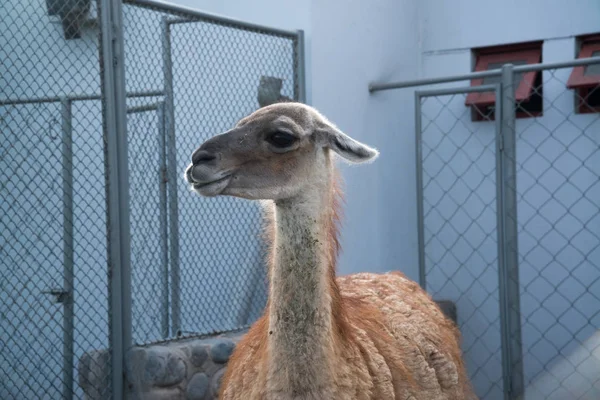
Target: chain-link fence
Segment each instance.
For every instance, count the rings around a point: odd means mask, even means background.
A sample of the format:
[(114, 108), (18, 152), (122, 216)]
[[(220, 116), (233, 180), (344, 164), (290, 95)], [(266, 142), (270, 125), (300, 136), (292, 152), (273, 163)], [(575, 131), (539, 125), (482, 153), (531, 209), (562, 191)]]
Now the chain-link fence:
[[(475, 390), (481, 399), (514, 398), (537, 399), (600, 399), (600, 117), (598, 103), (600, 88), (597, 84), (581, 90), (567, 87), (573, 67), (600, 64), (597, 60), (511, 67), (469, 75), (387, 85), (382, 89), (485, 78), (482, 85), (416, 91), (416, 129), (421, 283), (435, 299), (456, 302), (465, 360)], [(516, 102), (514, 94), (525, 73), (535, 73), (535, 84), (525, 102)], [(474, 106), (478, 97), (490, 100), (483, 106)]]
[(448, 95), (423, 96), (419, 98), (421, 119), (420, 142), (422, 162), (422, 215), (424, 271), (427, 291), (435, 298), (451, 300), (456, 304), (463, 343), (464, 356), (475, 389), (481, 398), (502, 398), (502, 380), (498, 275), (496, 203), (496, 124), (490, 119), (490, 115), (475, 111), (484, 121), (475, 124), (471, 122), (471, 110), (464, 106), (467, 94), (459, 91)]
[[(128, 119), (130, 142), (140, 153), (131, 151), (129, 160), (132, 236), (133, 340), (139, 343), (173, 336), (202, 334), (239, 328), (252, 322), (262, 311), (266, 299), (264, 257), (264, 247), (259, 235), (261, 219), (256, 205), (231, 198), (203, 199), (192, 195), (180, 175), (190, 161), (190, 153), (209, 137), (227, 130), (241, 118), (266, 103), (286, 99), (298, 99), (298, 36), (262, 30), (204, 16), (141, 6), (133, 2), (124, 5), (123, 16), (127, 92), (139, 92), (151, 88), (164, 89), (164, 96), (153, 100), (161, 102), (157, 109)], [(159, 123), (164, 124), (163, 138), (157, 127)], [(161, 206), (168, 197), (168, 208)]]
[[(540, 70), (543, 87), (535, 87), (533, 94), (543, 98), (543, 116), (519, 119), (516, 124), (516, 147), (518, 219), (518, 243), (523, 369), (527, 395), (531, 398), (565, 399), (600, 398), (600, 118), (598, 113), (576, 113), (583, 103), (591, 107), (590, 97), (600, 93), (600, 86), (585, 94), (565, 88), (572, 68)], [(526, 116), (531, 117), (531, 111), (523, 109)]]
[[(85, 367), (103, 375), (94, 378), (105, 383), (98, 398), (119, 397), (121, 359), (129, 330), (134, 344), (181, 336), (232, 330), (248, 325), (260, 314), (265, 302), (265, 277), (259, 211), (251, 204), (230, 199), (203, 199), (190, 193), (181, 176), (192, 151), (208, 138), (230, 128), (236, 121), (259, 107), (276, 101), (303, 100), (303, 34), (258, 26), (148, 1), (111, 2), (104, 0), (8, 0), (0, 3), (0, 194), (0, 320), (0, 399), (66, 398), (83, 397), (82, 380), (77, 365), (85, 358)], [(119, 169), (115, 161), (115, 121), (125, 118), (127, 163)], [(114, 196), (129, 197), (129, 207), (120, 210)], [(121, 110), (113, 100), (121, 90), (127, 104)], [(114, 192), (128, 178), (127, 195)], [(117, 228), (115, 221), (126, 221), (130, 229)], [(124, 73), (125, 87), (119, 87), (118, 72)], [(124, 42), (122, 54), (113, 43)], [(114, 241), (115, 235), (131, 234)]]

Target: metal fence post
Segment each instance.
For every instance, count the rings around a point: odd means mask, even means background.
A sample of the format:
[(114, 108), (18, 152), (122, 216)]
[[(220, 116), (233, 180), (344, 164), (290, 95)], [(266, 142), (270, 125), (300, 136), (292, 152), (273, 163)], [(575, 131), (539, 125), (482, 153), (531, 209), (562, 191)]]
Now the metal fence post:
[(298, 30), (296, 42), (295, 61), (296, 70), (295, 72), (297, 92), (297, 101), (304, 103), (308, 102), (307, 101), (306, 96), (306, 88), (305, 65), (305, 39), (303, 30)]
[(424, 234), (424, 221), (423, 198), (423, 172), (422, 147), (421, 138), (422, 134), (421, 107), (421, 96), (417, 90), (414, 97), (415, 105), (415, 150), (416, 172), (416, 176), (417, 212), (418, 244), (419, 281), (419, 285), (426, 291), (425, 251)]
[(129, 218), (129, 193), (127, 147), (125, 79), (122, 13), (122, 0), (99, 0), (101, 31), (100, 61), (105, 154), (107, 205), (107, 238), (109, 294), (110, 334), (109, 339), (111, 351), (111, 380), (112, 398), (119, 399), (125, 397), (124, 373), (126, 349), (132, 344), (131, 315), (131, 244)]
[(165, 104), (163, 100), (158, 105), (157, 111), (158, 121), (159, 172), (159, 224), (161, 252), (162, 273), (161, 296), (162, 300), (161, 307), (161, 333), (164, 339), (169, 336), (169, 284), (168, 223), (167, 200), (167, 178), (166, 147)]
[(73, 287), (74, 275), (73, 264), (74, 252), (73, 219), (73, 162), (72, 139), (72, 102), (65, 97), (61, 101), (62, 154), (63, 215), (63, 309), (63, 399), (73, 399), (74, 333), (74, 298)]
[(501, 113), (500, 132), (498, 143), (499, 156), (497, 183), (499, 222), (498, 226), (500, 318), (502, 330), (502, 338), (503, 372), (505, 399), (517, 399), (522, 398), (524, 391), (521, 327), (518, 247), (517, 204), (516, 187), (516, 150), (515, 113), (516, 107), (514, 73), (512, 64), (502, 66), (500, 107), (496, 107)]
[(173, 77), (171, 51), (170, 26), (167, 17), (163, 17), (162, 22), (163, 71), (164, 87), (165, 117), (167, 157), (167, 181), (169, 197), (169, 245), (170, 261), (171, 283), (171, 319), (172, 323), (171, 330), (176, 335), (180, 330), (180, 284), (179, 251), (178, 206), (178, 199), (177, 186), (178, 178), (176, 156), (176, 145), (174, 111)]

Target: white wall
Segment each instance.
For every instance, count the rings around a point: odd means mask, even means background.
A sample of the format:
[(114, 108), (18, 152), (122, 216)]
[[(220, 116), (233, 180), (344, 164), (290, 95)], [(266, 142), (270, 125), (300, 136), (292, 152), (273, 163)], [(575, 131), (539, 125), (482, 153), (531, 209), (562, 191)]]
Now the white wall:
[(597, 32), (600, 27), (598, 21), (600, 14), (600, 3), (594, 0), (581, 0), (574, 3), (562, 0), (532, 0), (525, 2), (517, 0), (492, 1), (462, 0), (447, 2), (442, 2), (435, 0), (420, 1), (422, 13), (421, 21), (423, 32), (422, 51), (426, 53), (431, 52), (445, 52), (499, 44), (565, 37)]
[(416, 44), (414, 33), (416, 10), (413, 2), (403, 1), (398, 2), (374, 1), (366, 8), (363, 2), (328, 1), (313, 4), (313, 103), (348, 134), (380, 149), (382, 156), (372, 165), (344, 168), (347, 200), (346, 215), (343, 233), (343, 252), (339, 267), (341, 273), (364, 271), (409, 270), (416, 265), (414, 237), (409, 233), (416, 222), (414, 218), (414, 199), (411, 175), (413, 170), (413, 148), (408, 144), (412, 135), (411, 110), (399, 107), (403, 98), (403, 93), (389, 93), (372, 97), (367, 91), (368, 83), (374, 80), (393, 79), (405, 79), (416, 76)]
[[(540, 40), (566, 39), (585, 34), (598, 32), (600, 28), (598, 21), (600, 17), (600, 2), (593, 0), (583, 0), (573, 4), (562, 0), (535, 0), (524, 2), (516, 0), (494, 1), (461, 0), (452, 2), (441, 2), (434, 0), (423, 0), (421, 4), (420, 30), (422, 31), (420, 77), (431, 77), (471, 72), (471, 48)], [(575, 55), (575, 46), (563, 53), (560, 60), (571, 60)]]

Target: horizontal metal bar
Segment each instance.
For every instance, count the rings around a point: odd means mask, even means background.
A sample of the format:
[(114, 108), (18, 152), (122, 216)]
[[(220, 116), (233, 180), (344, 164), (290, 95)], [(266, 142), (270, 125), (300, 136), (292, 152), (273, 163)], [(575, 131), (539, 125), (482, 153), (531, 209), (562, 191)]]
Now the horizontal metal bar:
[[(47, 97), (12, 99), (0, 100), (0, 106), (47, 103), (58, 102), (62, 100), (77, 101), (101, 100), (101, 95), (97, 94), (72, 94), (68, 95)], [(140, 92), (131, 92), (126, 94), (126, 97), (130, 98), (151, 97), (156, 97), (161, 96), (165, 93), (162, 91), (144, 91)]]
[(129, 98), (150, 97), (156, 97), (164, 95), (164, 92), (161, 90), (153, 90), (155, 91), (150, 91), (132, 92), (126, 93), (125, 97)]
[(150, 111), (154, 111), (158, 109), (159, 103), (152, 103), (154, 104), (149, 104), (136, 106), (128, 107), (126, 111), (128, 115), (129, 114), (140, 113)]
[(467, 86), (452, 88), (438, 89), (424, 90), (416, 91), (416, 96), (420, 97), (442, 96), (476, 92), (495, 92), (497, 89), (497, 85), (493, 84), (488, 85), (474, 86)]
[(387, 83), (375, 83), (369, 84), (369, 92), (373, 92), (394, 89), (428, 85), (475, 79), (497, 76), (501, 75), (501, 69), (495, 69), (493, 70), (485, 71), (468, 74), (459, 75), (435, 78), (430, 78), (418, 80)]
[[(369, 92), (373, 92), (380, 91), (412, 87), (460, 81), (464, 81), (489, 77), (500, 76), (502, 72), (501, 68), (492, 70), (435, 78), (430, 78), (417, 80), (385, 83), (373, 83), (369, 84)], [(556, 69), (595, 64), (600, 64), (600, 57), (592, 57), (588, 58), (567, 61), (565, 62), (532, 64), (514, 67), (513, 72), (527, 72), (551, 69)]]
[(573, 67), (580, 66), (586, 66), (592, 64), (600, 64), (600, 57), (592, 57), (588, 58), (584, 58), (562, 62), (551, 63), (541, 64), (533, 64), (517, 66), (513, 68), (514, 73), (523, 72), (528, 72), (544, 70), (551, 69), (557, 69)]
[(297, 31), (281, 29), (248, 22), (211, 13), (204, 12), (196, 9), (169, 3), (158, 0), (124, 0), (124, 3), (136, 6), (140, 6), (153, 8), (168, 12), (180, 14), (209, 22), (217, 23), (227, 25), (231, 25), (243, 29), (260, 32), (269, 33), (276, 35), (293, 38), (297, 37)]
[(179, 24), (186, 23), (195, 22), (199, 21), (197, 19), (183, 18), (176, 18), (172, 19), (167, 19), (166, 22), (169, 25)]

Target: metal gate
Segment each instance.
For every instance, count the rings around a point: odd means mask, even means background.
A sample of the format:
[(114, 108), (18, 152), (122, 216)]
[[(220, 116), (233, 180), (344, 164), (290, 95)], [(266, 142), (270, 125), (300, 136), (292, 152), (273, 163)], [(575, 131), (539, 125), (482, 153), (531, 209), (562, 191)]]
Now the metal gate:
[[(600, 114), (576, 111), (592, 109), (592, 94), (600, 92), (600, 87), (590, 88), (583, 96), (565, 85), (573, 68), (600, 64), (598, 57), (567, 62), (518, 66), (504, 65), (502, 69), (425, 80), (371, 85), (373, 91), (482, 79), (487, 85), (415, 91), (416, 156), (420, 284), (437, 300), (450, 300), (456, 303), (466, 365), (476, 393), (481, 399), (594, 399), (600, 396), (600, 149)], [(540, 86), (531, 88), (543, 106), (535, 115), (515, 100), (514, 93), (521, 75), (528, 72), (539, 74)], [(469, 107), (467, 96), (482, 96), (494, 98), (489, 108)]]
[[(477, 393), (485, 398), (500, 398), (503, 392), (502, 367), (502, 344), (501, 327), (508, 317), (499, 305), (506, 301), (507, 293), (500, 290), (506, 286), (504, 246), (503, 203), (505, 176), (502, 166), (506, 161), (503, 146), (500, 87), (496, 85), (420, 91), (415, 93), (416, 111), (416, 133), (419, 258), (420, 284), (436, 299), (451, 299), (460, 311), (459, 325), (462, 333), (464, 357)], [(478, 115), (472, 117), (470, 109), (463, 107), (468, 93), (494, 94), (495, 104), (486, 112), (474, 110)], [(470, 122), (474, 117), (488, 123), (471, 126)]]
[[(130, 345), (242, 328), (256, 319), (266, 300), (262, 242), (255, 234), (261, 221), (258, 210), (248, 203), (227, 199), (208, 201), (191, 196), (181, 175), (193, 149), (206, 139), (225, 130), (241, 118), (264, 104), (285, 100), (304, 100), (303, 34), (239, 21), (153, 1), (74, 0), (11, 0), (0, 2), (0, 267), (0, 399), (83, 398), (82, 386), (93, 387), (92, 397), (120, 398), (123, 392), (124, 353)], [(88, 368), (101, 376), (88, 373), (79, 375), (80, 368)]]

